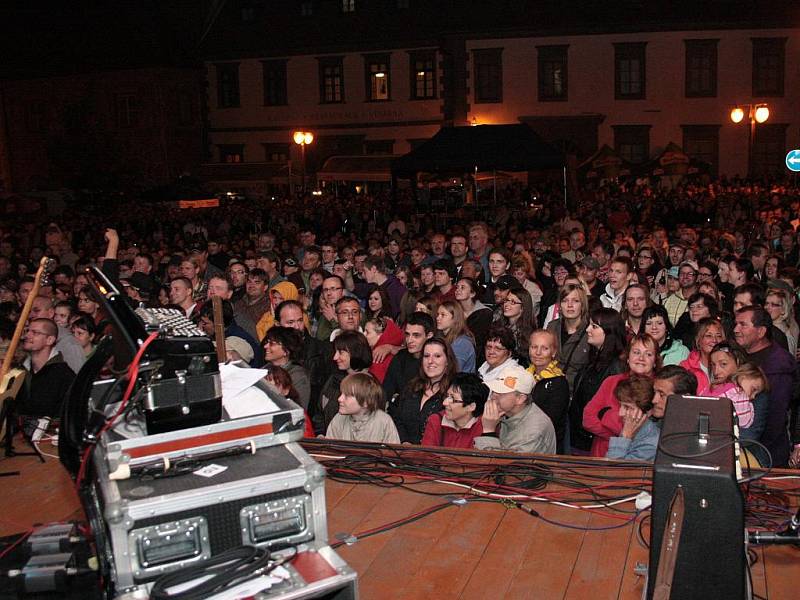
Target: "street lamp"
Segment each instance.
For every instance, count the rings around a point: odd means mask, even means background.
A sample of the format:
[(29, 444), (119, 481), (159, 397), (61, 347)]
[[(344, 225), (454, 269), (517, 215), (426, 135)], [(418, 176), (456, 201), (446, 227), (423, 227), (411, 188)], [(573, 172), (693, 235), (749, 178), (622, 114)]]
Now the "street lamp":
[(300, 145), (302, 157), (302, 167), (303, 193), (305, 196), (306, 188), (306, 170), (305, 147), (313, 142), (314, 138), (313, 133), (305, 131), (295, 131), (293, 135), (293, 139), (296, 144)]
[(731, 110), (730, 117), (733, 123), (738, 124), (742, 122), (747, 114), (749, 120), (750, 126), (748, 141), (748, 176), (752, 178), (753, 174), (753, 147), (755, 139), (756, 125), (765, 123), (769, 119), (770, 113), (769, 106), (763, 102), (758, 104), (749, 104), (737, 105)]

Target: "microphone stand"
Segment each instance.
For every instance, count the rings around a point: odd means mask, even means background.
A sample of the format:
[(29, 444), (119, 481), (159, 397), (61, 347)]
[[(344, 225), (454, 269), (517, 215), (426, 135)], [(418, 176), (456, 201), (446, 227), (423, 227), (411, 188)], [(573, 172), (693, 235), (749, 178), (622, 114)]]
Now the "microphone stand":
[(752, 545), (796, 545), (800, 546), (800, 507), (794, 515), (785, 529), (778, 532), (766, 532), (760, 531), (752, 532), (748, 532), (748, 543)]

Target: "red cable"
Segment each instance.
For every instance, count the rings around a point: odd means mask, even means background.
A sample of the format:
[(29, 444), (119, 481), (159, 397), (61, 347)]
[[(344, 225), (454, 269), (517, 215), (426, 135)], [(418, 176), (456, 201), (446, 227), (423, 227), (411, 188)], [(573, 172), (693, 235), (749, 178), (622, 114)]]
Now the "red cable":
[(33, 533), (33, 528), (32, 528), (22, 534), (16, 541), (7, 548), (0, 553), (0, 559), (4, 558), (11, 550), (17, 546), (29, 536)]
[[(159, 332), (157, 331), (150, 334), (140, 347), (133, 360), (128, 368), (128, 384), (117, 412), (106, 423), (99, 433), (96, 438), (99, 441), (103, 434), (114, 425), (119, 417), (124, 411), (131, 396), (137, 380), (140, 362), (145, 351), (149, 344), (158, 337)], [(85, 472), (89, 456), (95, 444), (88, 445), (83, 454), (75, 486), (76, 490), (80, 491), (81, 485), (86, 473)]]

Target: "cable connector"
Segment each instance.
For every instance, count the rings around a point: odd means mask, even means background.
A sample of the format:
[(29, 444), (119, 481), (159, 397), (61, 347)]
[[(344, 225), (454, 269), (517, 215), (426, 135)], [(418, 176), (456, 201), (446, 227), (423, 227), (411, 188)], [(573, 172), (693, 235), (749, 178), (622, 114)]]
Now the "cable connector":
[(355, 544), (358, 540), (358, 537), (353, 534), (345, 533), (338, 533), (334, 535), (335, 538), (346, 545), (351, 546)]

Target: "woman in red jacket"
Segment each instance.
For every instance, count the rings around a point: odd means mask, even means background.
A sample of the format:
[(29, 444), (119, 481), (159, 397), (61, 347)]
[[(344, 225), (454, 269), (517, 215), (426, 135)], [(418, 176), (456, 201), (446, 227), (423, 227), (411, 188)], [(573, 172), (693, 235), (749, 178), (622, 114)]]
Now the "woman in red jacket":
[(619, 416), (619, 403), (613, 393), (619, 381), (627, 378), (632, 374), (653, 377), (655, 373), (661, 366), (661, 359), (657, 342), (649, 334), (641, 333), (632, 338), (627, 347), (625, 359), (627, 367), (626, 372), (608, 377), (601, 385), (597, 392), (584, 409), (583, 416), (583, 428), (594, 435), (590, 452), (591, 456), (604, 457), (608, 451), (609, 439), (614, 436), (618, 436), (622, 429), (622, 422)]
[(725, 331), (720, 321), (715, 318), (708, 317), (700, 320), (696, 324), (694, 343), (695, 349), (691, 351), (689, 355), (680, 365), (696, 376), (698, 383), (697, 391), (702, 395), (708, 391), (710, 379), (710, 354), (716, 344), (726, 341)]
[(478, 376), (472, 373), (459, 373), (453, 379), (444, 398), (444, 410), (433, 414), (428, 418), (421, 442), (422, 446), (438, 446), (458, 448), (473, 448), (473, 439), (483, 434), (483, 427), (481, 417), (485, 403), (489, 395), (489, 389)]
[[(402, 346), (404, 339), (404, 335), (402, 331), (395, 323), (392, 319), (384, 316), (377, 316), (369, 319), (365, 325), (364, 333), (375, 356), (374, 350), (383, 345), (390, 345), (398, 348)], [(393, 352), (387, 352), (379, 361), (374, 359), (369, 371), (377, 380), (382, 385), (390, 364), (394, 357)]]

